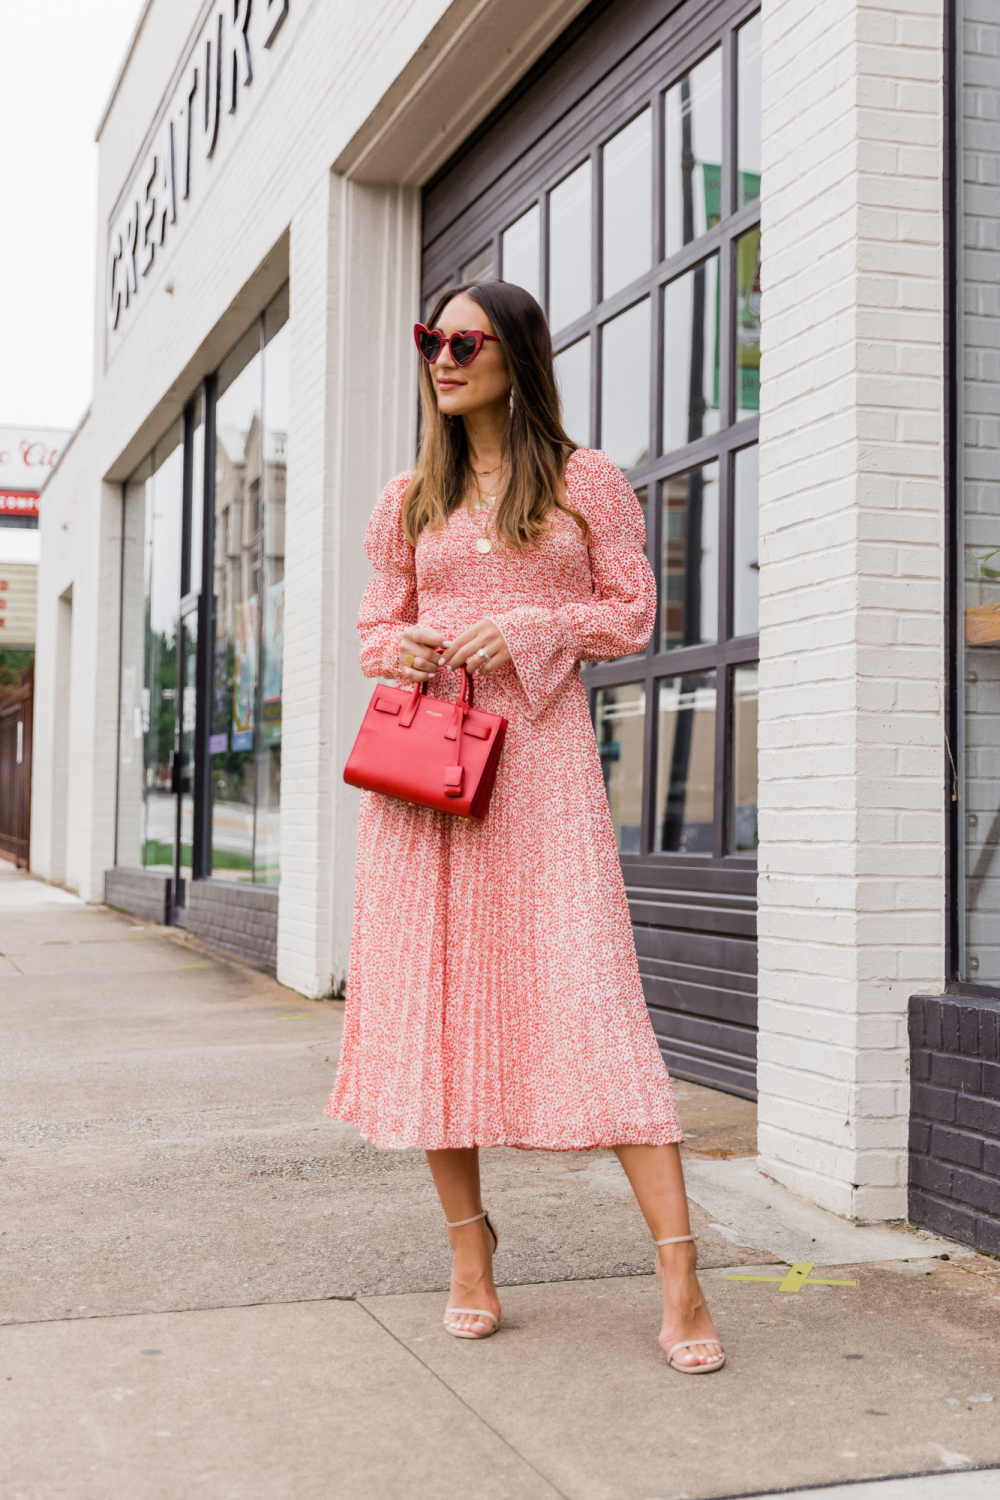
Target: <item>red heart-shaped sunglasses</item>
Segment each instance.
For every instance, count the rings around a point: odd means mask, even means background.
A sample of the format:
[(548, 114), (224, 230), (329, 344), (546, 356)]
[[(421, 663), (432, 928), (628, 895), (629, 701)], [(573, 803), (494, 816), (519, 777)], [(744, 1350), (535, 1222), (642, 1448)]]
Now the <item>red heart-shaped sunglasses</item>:
[(449, 339), (439, 330), (434, 330), (417, 323), (414, 327), (414, 338), (420, 354), (428, 364), (434, 364), (446, 343), (449, 347), (455, 364), (463, 367), (469, 365), (479, 353), (485, 340), (500, 342), (497, 337), (478, 330), (456, 332)]

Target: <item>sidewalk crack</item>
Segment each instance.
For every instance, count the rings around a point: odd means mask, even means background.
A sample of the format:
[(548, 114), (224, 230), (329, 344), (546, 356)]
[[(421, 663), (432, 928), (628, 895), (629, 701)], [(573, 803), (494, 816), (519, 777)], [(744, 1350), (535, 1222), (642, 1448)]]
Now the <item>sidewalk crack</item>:
[(357, 1305), (409, 1355), (415, 1359), (431, 1376), (479, 1422), (484, 1426), (515, 1456), (524, 1463), (562, 1500), (572, 1500), (565, 1492), (558, 1488), (549, 1476), (544, 1473), (463, 1397), (448, 1384), (446, 1380), (378, 1318), (367, 1305), (356, 1298)]

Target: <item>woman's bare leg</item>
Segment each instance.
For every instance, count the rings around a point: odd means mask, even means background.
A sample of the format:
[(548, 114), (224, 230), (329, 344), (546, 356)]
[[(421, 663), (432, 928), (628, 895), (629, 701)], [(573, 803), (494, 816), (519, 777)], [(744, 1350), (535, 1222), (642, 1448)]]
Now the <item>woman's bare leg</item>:
[[(696, 1276), (696, 1246), (690, 1241), (661, 1247), (659, 1252), (664, 1316), (659, 1341), (665, 1351), (680, 1340), (704, 1336), (706, 1342), (676, 1351), (676, 1363), (695, 1365), (717, 1360), (722, 1348)], [(691, 1233), (680, 1154), (678, 1146), (622, 1145), (614, 1147), (655, 1241)]]
[[(447, 1231), (454, 1254), (449, 1307), (464, 1307), (489, 1311), (499, 1318), (501, 1309), (492, 1274), (492, 1240), (484, 1220), (480, 1219), (461, 1228)], [(455, 1223), (482, 1212), (478, 1148), (427, 1151), (426, 1155), (446, 1220)], [(468, 1316), (448, 1320), (458, 1327), (468, 1329), (478, 1335), (489, 1333), (493, 1326), (488, 1321)]]

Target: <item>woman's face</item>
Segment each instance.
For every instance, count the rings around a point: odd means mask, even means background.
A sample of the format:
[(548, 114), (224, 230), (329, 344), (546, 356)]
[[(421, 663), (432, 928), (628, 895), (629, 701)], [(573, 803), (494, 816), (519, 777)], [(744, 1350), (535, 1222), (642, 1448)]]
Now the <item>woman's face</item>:
[[(484, 342), (477, 356), (468, 366), (455, 365), (449, 345), (445, 344), (438, 358), (429, 368), (440, 412), (450, 416), (468, 416), (480, 410), (508, 403), (510, 385), (500, 344), (496, 342)], [(458, 295), (446, 305), (436, 326), (449, 339), (454, 333), (477, 330), (493, 335), (494, 329), (484, 310), (467, 295)]]

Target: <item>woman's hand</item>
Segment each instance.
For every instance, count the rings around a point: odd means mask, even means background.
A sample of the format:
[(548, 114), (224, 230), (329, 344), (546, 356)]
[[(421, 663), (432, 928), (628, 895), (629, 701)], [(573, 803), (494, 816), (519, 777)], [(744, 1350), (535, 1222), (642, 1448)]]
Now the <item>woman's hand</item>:
[[(511, 662), (512, 658), (501, 633), (492, 620), (484, 618), (466, 631), (454, 641), (445, 643), (444, 664), (455, 671), (464, 664), (469, 672), (481, 672), (487, 676)], [(478, 651), (485, 651), (486, 657), (477, 655)]]
[(419, 683), (429, 682), (443, 663), (442, 652), (446, 642), (443, 634), (432, 627), (408, 626), (401, 639), (399, 649), (399, 672), (405, 679)]

